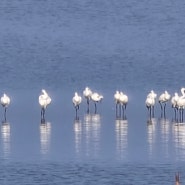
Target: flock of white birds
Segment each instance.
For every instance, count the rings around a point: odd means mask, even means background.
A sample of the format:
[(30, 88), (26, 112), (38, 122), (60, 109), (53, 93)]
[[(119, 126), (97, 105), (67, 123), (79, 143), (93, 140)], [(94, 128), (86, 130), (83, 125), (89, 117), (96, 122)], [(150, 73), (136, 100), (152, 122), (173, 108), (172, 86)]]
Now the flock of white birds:
[[(175, 117), (177, 112), (179, 112), (180, 119), (182, 120), (183, 118), (183, 111), (185, 107), (185, 88), (181, 88), (181, 95), (179, 95), (176, 91), (172, 97), (171, 96), (167, 91), (165, 91), (158, 97), (158, 101), (161, 107), (161, 115), (165, 116), (165, 111), (166, 103), (171, 100), (172, 108), (173, 106), (175, 113)], [(128, 101), (128, 96), (121, 91), (116, 91), (114, 95), (114, 98), (116, 106), (116, 115), (120, 116), (121, 112), (121, 108), (123, 113), (123, 117), (125, 116), (124, 113), (126, 109)], [(95, 114), (97, 111), (97, 103), (102, 101), (103, 97), (104, 96), (96, 92), (94, 92), (88, 87), (86, 87), (83, 92), (83, 97), (86, 99), (87, 103), (87, 111), (89, 111), (89, 105), (90, 101), (94, 102), (95, 108)], [(42, 89), (41, 93), (39, 96), (38, 100), (41, 107), (41, 118), (45, 119), (44, 118), (45, 114), (45, 111), (47, 107), (51, 102), (51, 98), (46, 91), (46, 90)], [(147, 96), (145, 102), (147, 108), (149, 112), (150, 117), (154, 117), (154, 107), (156, 103), (157, 98), (157, 94), (152, 90), (151, 91)], [(75, 108), (76, 112), (76, 116), (79, 109), (79, 107), (82, 101), (82, 97), (76, 92), (75, 92), (73, 97), (72, 98), (72, 102)], [(7, 108), (10, 103), (10, 98), (4, 93), (0, 100), (1, 104), (4, 108), (5, 119), (6, 117), (6, 112)]]
[[(185, 88), (181, 88), (181, 95), (179, 95), (176, 91), (172, 97), (167, 91), (165, 91), (159, 96), (158, 101), (160, 103), (161, 109), (161, 116), (164, 116), (165, 118), (165, 111), (166, 103), (170, 101), (171, 99), (171, 103), (173, 110), (174, 108), (175, 114), (175, 119), (177, 115), (177, 112), (179, 112), (179, 120), (183, 121), (183, 113), (185, 106)], [(154, 114), (154, 106), (156, 102), (157, 96), (157, 95), (152, 89), (151, 92), (147, 95), (145, 103), (149, 111), (150, 117), (152, 116), (153, 118)]]

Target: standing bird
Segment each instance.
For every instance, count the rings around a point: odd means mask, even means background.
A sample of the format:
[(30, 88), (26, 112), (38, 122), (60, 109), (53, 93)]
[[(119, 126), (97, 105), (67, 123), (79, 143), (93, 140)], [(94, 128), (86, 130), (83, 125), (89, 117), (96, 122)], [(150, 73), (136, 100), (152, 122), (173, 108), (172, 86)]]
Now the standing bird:
[(103, 98), (104, 97), (96, 92), (94, 92), (93, 94), (92, 92), (91, 98), (95, 105), (95, 115), (97, 112), (97, 107), (96, 103), (101, 102), (101, 101)]
[(9, 106), (10, 102), (10, 98), (4, 93), (0, 100), (1, 102), (1, 104), (4, 108), (4, 120), (6, 123), (6, 115), (7, 107)]
[(185, 106), (185, 88), (181, 88), (181, 90), (182, 96), (179, 97), (177, 103), (177, 107), (179, 111), (180, 119), (180, 121), (183, 121), (183, 114)]
[(119, 101), (122, 107), (123, 115), (123, 119), (126, 119), (125, 113), (128, 101), (128, 96), (122, 92), (120, 92), (120, 94)]
[(87, 86), (83, 92), (83, 95), (86, 99), (87, 100), (87, 104), (88, 108), (87, 109), (87, 113), (89, 113), (89, 105), (92, 93), (91, 89), (88, 87)]
[(175, 92), (173, 97), (171, 99), (172, 108), (174, 109), (175, 117), (175, 121), (176, 119), (176, 115), (177, 113), (176, 112), (178, 111), (178, 107), (177, 103), (179, 98), (179, 96), (177, 92)]
[(80, 105), (82, 101), (82, 97), (77, 94), (79, 93), (75, 92), (74, 97), (73, 96), (72, 101), (76, 111), (76, 121), (78, 119), (77, 114), (78, 109), (79, 111), (79, 105)]
[(120, 92), (118, 91), (116, 91), (114, 95), (114, 99), (116, 104), (116, 117), (118, 117), (118, 107), (120, 104), (120, 100), (119, 102), (120, 98)]
[(150, 115), (151, 117), (151, 113), (153, 118), (154, 116), (154, 109), (155, 101), (157, 97), (157, 95), (152, 89), (151, 92), (147, 95), (147, 99), (146, 99), (145, 103), (149, 111), (151, 112)]
[(51, 102), (51, 98), (50, 97), (46, 91), (47, 90), (42, 89), (42, 93), (39, 97), (39, 103), (41, 107), (41, 121), (43, 119), (44, 121), (45, 117), (45, 111), (47, 107)]
[[(163, 114), (165, 118), (165, 113), (166, 103), (170, 100), (171, 96), (166, 90), (164, 93), (163, 93), (159, 96), (159, 100), (158, 100), (160, 104), (161, 108), (161, 118)], [(163, 105), (164, 103), (164, 107), (163, 109)]]
[(155, 98), (152, 96), (147, 96), (146, 100), (145, 101), (146, 106), (148, 110), (150, 119), (154, 116), (154, 111), (152, 111), (154, 108), (155, 102)]

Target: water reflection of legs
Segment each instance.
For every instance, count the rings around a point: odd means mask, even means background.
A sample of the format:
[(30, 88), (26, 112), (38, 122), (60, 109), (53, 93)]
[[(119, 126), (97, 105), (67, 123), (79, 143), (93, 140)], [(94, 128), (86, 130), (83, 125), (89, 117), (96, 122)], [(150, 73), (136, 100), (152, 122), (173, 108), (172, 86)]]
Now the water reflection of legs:
[(4, 122), (3, 124), (2, 122), (1, 128), (1, 132), (3, 144), (3, 151), (6, 159), (9, 155), (10, 151), (10, 124), (8, 122)]
[(43, 119), (42, 120), (40, 126), (40, 135), (41, 149), (41, 153), (43, 154), (47, 154), (49, 150), (50, 141), (51, 127), (51, 123), (45, 121), (47, 120)]
[(127, 155), (126, 154), (127, 144), (128, 146), (127, 141), (128, 126), (128, 122), (127, 120), (123, 120), (117, 119), (115, 120), (115, 124), (116, 140), (116, 144), (117, 158), (122, 160), (122, 159), (126, 158)]
[(147, 127), (148, 141), (147, 139), (149, 146), (149, 157), (151, 158), (154, 154), (154, 147), (156, 136), (156, 130), (155, 132), (156, 124), (157, 122), (155, 118), (149, 118), (147, 121)]
[(81, 120), (78, 119), (77, 121), (75, 118), (73, 129), (74, 129), (75, 139), (75, 150), (77, 155), (79, 155), (82, 148), (81, 144), (82, 146), (82, 125)]

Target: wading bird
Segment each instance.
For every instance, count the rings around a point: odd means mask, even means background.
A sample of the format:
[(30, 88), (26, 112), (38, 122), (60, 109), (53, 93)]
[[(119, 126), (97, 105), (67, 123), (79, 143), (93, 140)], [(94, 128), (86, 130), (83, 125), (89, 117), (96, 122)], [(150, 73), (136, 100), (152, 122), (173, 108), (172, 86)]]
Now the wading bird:
[(171, 99), (172, 108), (174, 109), (175, 117), (175, 121), (177, 117), (176, 114), (177, 116), (178, 107), (177, 103), (179, 98), (179, 96), (177, 92), (175, 92), (173, 97)]
[[(166, 106), (166, 103), (170, 100), (171, 96), (166, 90), (164, 93), (163, 93), (159, 96), (159, 100), (158, 100), (161, 107), (161, 118), (163, 114), (164, 118), (166, 115), (164, 114), (166, 114), (165, 110)], [(164, 108), (163, 106), (164, 103)]]
[[(118, 91), (116, 91), (114, 95), (114, 98), (116, 106), (116, 117), (118, 117), (118, 107), (120, 104), (120, 100), (119, 102), (120, 98), (120, 92)], [(119, 114), (120, 116), (120, 112), (119, 110)]]
[(122, 92), (120, 92), (119, 102), (120, 102), (122, 108), (123, 114), (123, 119), (126, 119), (125, 113), (128, 101), (128, 96)]
[(88, 105), (87, 110), (88, 114), (89, 112), (89, 105), (92, 93), (91, 89), (88, 87), (87, 86), (83, 92), (83, 96), (86, 98), (87, 102), (87, 107)]
[(96, 92), (94, 92), (93, 94), (92, 92), (91, 98), (95, 105), (95, 115), (97, 112), (97, 104), (96, 106), (97, 103), (102, 101), (103, 98), (104, 97)]
[(183, 121), (183, 116), (184, 118), (183, 114), (185, 106), (185, 88), (181, 88), (181, 92), (182, 96), (179, 97), (177, 103), (177, 107), (179, 111), (179, 114), (180, 118), (179, 118), (182, 123)]
[(150, 119), (153, 117), (154, 117), (154, 112), (155, 98), (151, 96), (147, 96), (146, 101), (145, 99), (145, 104), (148, 110)]
[(79, 93), (75, 92), (74, 97), (73, 96), (72, 101), (76, 111), (76, 119), (78, 119), (77, 114), (78, 109), (79, 111), (79, 105), (80, 105), (82, 101), (82, 97), (77, 94)]
[(1, 102), (1, 104), (4, 108), (4, 120), (6, 123), (6, 115), (7, 107), (9, 106), (10, 102), (10, 98), (4, 93), (0, 100)]
[(39, 103), (41, 107), (41, 121), (43, 119), (44, 121), (45, 117), (45, 111), (47, 107), (51, 102), (51, 98), (50, 97), (46, 91), (47, 90), (42, 89), (42, 93), (39, 97)]
[(155, 101), (157, 97), (157, 95), (152, 89), (151, 91), (147, 96), (145, 103), (147, 108), (148, 108), (150, 117), (154, 117), (154, 109)]

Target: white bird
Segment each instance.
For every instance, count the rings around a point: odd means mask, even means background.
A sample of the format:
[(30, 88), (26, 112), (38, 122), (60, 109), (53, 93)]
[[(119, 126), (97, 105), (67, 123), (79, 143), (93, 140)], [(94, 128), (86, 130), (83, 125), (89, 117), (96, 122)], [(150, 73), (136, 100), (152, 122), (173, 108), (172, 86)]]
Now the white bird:
[(82, 97), (77, 94), (79, 93), (75, 92), (74, 97), (72, 99), (73, 104), (76, 110), (76, 120), (77, 118), (77, 112), (79, 109), (79, 105), (80, 105), (82, 101)]
[(87, 86), (83, 92), (83, 96), (86, 98), (88, 107), (87, 112), (89, 112), (89, 105), (92, 93), (91, 89), (88, 87)]
[(178, 109), (178, 105), (177, 104), (179, 97), (178, 93), (176, 92), (175, 92), (173, 97), (171, 99), (172, 108), (174, 109), (175, 115), (175, 121), (176, 119), (176, 113)]
[(4, 108), (4, 118), (5, 120), (4, 121), (6, 122), (6, 115), (7, 107), (9, 106), (10, 102), (10, 98), (4, 93), (0, 100), (1, 102), (1, 104)]
[(50, 97), (46, 91), (47, 90), (42, 89), (42, 93), (39, 97), (39, 103), (41, 107), (41, 119), (44, 119), (45, 115), (45, 111), (47, 107), (51, 102), (51, 98)]
[(123, 117), (125, 120), (125, 114), (124, 113), (126, 109), (128, 101), (128, 96), (122, 92), (120, 92), (120, 94), (119, 101), (122, 107), (123, 113)]
[(185, 106), (185, 88), (181, 88), (181, 90), (182, 96), (179, 97), (177, 102), (177, 106), (180, 114), (180, 121), (183, 121), (183, 113)]
[[(163, 113), (164, 113), (164, 118), (165, 116), (165, 111), (166, 103), (170, 100), (171, 96), (166, 90), (164, 93), (163, 93), (159, 96), (159, 100), (158, 100), (160, 104), (161, 108), (161, 118)], [(164, 108), (163, 110), (163, 105), (161, 104), (164, 104)]]
[(148, 109), (150, 113), (150, 118), (151, 116), (154, 117), (154, 109), (155, 101), (157, 97), (157, 94), (153, 91), (155, 90), (151, 90), (149, 94), (148, 94), (145, 102), (146, 106)]
[(101, 102), (103, 98), (104, 97), (96, 92), (94, 92), (93, 94), (92, 92), (91, 98), (95, 105), (95, 114), (97, 111), (97, 107), (96, 103)]
[[(152, 96), (147, 96), (146, 100), (145, 101), (146, 106), (149, 112), (150, 118), (152, 117), (150, 116), (154, 117), (154, 112), (155, 98)], [(153, 109), (153, 114), (152, 112)]]
[(119, 98), (120, 100), (120, 92), (118, 91), (116, 91), (114, 95), (114, 99), (116, 104), (116, 117), (118, 117), (118, 106), (120, 103)]

